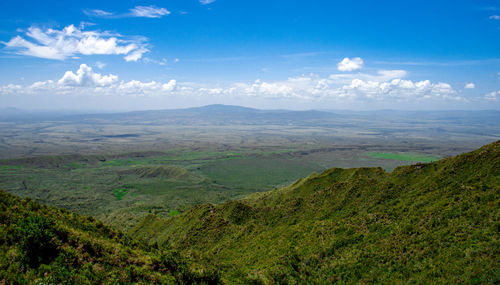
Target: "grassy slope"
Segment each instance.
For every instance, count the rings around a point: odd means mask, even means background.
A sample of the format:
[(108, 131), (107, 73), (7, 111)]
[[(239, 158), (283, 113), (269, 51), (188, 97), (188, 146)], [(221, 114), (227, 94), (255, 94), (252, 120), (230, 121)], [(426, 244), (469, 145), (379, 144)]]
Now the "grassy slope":
[(396, 282), (437, 283), (459, 282), (474, 283), (494, 283), (500, 281), (499, 259), (500, 201), (500, 141), (473, 152), (427, 164), (400, 167), (388, 174), (382, 168), (330, 169), (319, 175), (315, 174), (288, 187), (271, 192), (255, 194), (241, 201), (230, 201), (217, 206), (206, 204), (197, 206), (183, 214), (170, 219), (163, 219), (151, 215), (130, 232), (135, 236), (164, 244), (170, 244), (181, 250), (211, 262), (219, 263), (225, 279), (234, 282), (292, 283), (299, 280), (323, 283), (335, 281), (351, 282), (355, 281), (392, 283)]
[(202, 282), (211, 283), (217, 282), (218, 276), (215, 270), (209, 270), (191, 265), (182, 257), (172, 251), (156, 247), (148, 247), (112, 229), (91, 217), (84, 217), (65, 210), (42, 205), (27, 199), (22, 199), (0, 191), (0, 284), (59, 284), (63, 283), (78, 284), (148, 283), (159, 283), (168, 284)]

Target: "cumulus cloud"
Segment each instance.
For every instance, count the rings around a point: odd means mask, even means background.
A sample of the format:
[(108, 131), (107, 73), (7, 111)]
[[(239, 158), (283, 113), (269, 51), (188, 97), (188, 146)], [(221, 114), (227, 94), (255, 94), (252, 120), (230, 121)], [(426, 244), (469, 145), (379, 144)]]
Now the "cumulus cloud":
[(130, 11), (132, 16), (137, 17), (156, 18), (160, 18), (165, 15), (169, 15), (170, 13), (167, 9), (154, 6), (137, 6), (129, 10)]
[(487, 100), (496, 101), (499, 97), (500, 99), (500, 91), (496, 91), (488, 93), (483, 97)]
[[(37, 94), (76, 94), (89, 95), (144, 96), (181, 95), (186, 97), (193, 96), (216, 96), (230, 98), (293, 99), (320, 101), (327, 100), (347, 100), (396, 102), (403, 101), (410, 102), (424, 100), (441, 100), (462, 99), (450, 84), (442, 82), (433, 82), (429, 80), (415, 81), (404, 79), (406, 72), (399, 70), (381, 70), (374, 74), (352, 74), (340, 77), (335, 74), (326, 77), (313, 74), (287, 78), (286, 80), (272, 81), (256, 80), (252, 82), (238, 82), (221, 86), (205, 85), (186, 82), (180, 83), (173, 79), (166, 82), (131, 80), (127, 81), (120, 81), (117, 75), (110, 74), (106, 75), (95, 72), (89, 65), (83, 64), (75, 71), (67, 71), (60, 79), (36, 82), (31, 85), (23, 86), (10, 84), (0, 87), (0, 94), (20, 94), (24, 93)], [(497, 99), (498, 94), (486, 95), (489, 100)]]
[(475, 84), (473, 83), (468, 83), (463, 87), (466, 89), (474, 89), (475, 88)]
[[(407, 73), (400, 71), (380, 71), (374, 75), (364, 75), (360, 78), (352, 77), (349, 82), (345, 82), (346, 78), (339, 79), (335, 74), (325, 78), (314, 75), (288, 78), (284, 81), (269, 82), (258, 80), (252, 83), (236, 83), (225, 88), (201, 88), (197, 91), (204, 94), (220, 94), (234, 96), (246, 96), (266, 98), (293, 98), (311, 100), (340, 99), (363, 100), (374, 100), (405, 101), (435, 99), (462, 99), (455, 94), (457, 93), (449, 84), (440, 82), (434, 83), (428, 80), (420, 81), (413, 81), (400, 78), (390, 78), (399, 75), (403, 75)], [(390, 80), (376, 80), (388, 78)]]
[(89, 66), (85, 64), (81, 64), (76, 72), (70, 71), (66, 71), (60, 79), (54, 80), (39, 81), (27, 86), (16, 85), (12, 84), (0, 86), (0, 94), (63, 94), (86, 95), (129, 95), (136, 96), (149, 95), (154, 96), (168, 94), (175, 92), (177, 88), (177, 84), (176, 80), (171, 80), (165, 83), (153, 81), (149, 82), (145, 82), (137, 80), (125, 81), (120, 81), (117, 75), (110, 74), (104, 75), (96, 72)]
[(168, 82), (169, 83), (162, 84), (162, 90), (165, 91), (173, 91), (176, 86), (176, 80), (173, 79)]
[(25, 88), (23, 86), (15, 84), (7, 84), (9, 85), (0, 86), (0, 94), (13, 94), (22, 93)]
[(397, 99), (401, 100), (416, 99), (431, 99), (442, 98), (449, 99), (453, 98), (457, 99), (459, 98), (453, 95), (457, 92), (447, 83), (432, 83), (428, 80), (415, 82), (410, 80), (394, 79), (388, 82), (364, 81), (359, 79), (355, 79), (348, 85), (342, 87), (345, 95), (351, 97), (362, 97), (374, 99)]
[(399, 78), (404, 78), (408, 73), (404, 70), (380, 70), (373, 74), (362, 73), (354, 74), (332, 74), (327, 78), (334, 83), (345, 84), (349, 84), (352, 80), (356, 79), (360, 79), (366, 81), (378, 81), (376, 82), (387, 81)]
[(66, 86), (108, 86), (118, 81), (118, 76), (114, 75), (103, 75), (93, 72), (92, 68), (85, 64), (81, 64), (75, 75), (72, 71), (66, 71), (62, 78), (58, 82), (59, 85)]
[(337, 68), (338, 70), (343, 72), (354, 71), (362, 69), (364, 63), (362, 59), (359, 57), (354, 58), (350, 59), (347, 57), (337, 64)]
[(114, 35), (108, 32), (90, 31), (84, 31), (82, 27), (77, 27), (70, 25), (61, 30), (51, 29), (51, 28), (43, 30), (36, 27), (30, 27), (25, 34), (26, 38), (19, 36), (13, 38), (7, 42), (2, 42), (6, 47), (18, 54), (49, 59), (63, 60), (69, 57), (74, 57), (80, 55), (125, 55), (125, 60), (130, 61), (136, 61), (141, 58), (144, 53), (148, 52), (143, 39), (127, 39), (120, 35)]
[(199, 2), (203, 5), (205, 5), (215, 2), (215, 0), (199, 0)]

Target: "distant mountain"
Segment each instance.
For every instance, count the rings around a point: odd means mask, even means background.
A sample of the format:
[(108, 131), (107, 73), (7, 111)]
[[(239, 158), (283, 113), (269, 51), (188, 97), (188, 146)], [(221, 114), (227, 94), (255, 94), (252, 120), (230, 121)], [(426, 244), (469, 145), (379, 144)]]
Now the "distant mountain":
[(132, 236), (153, 243), (171, 246), (200, 259), (217, 263), (227, 283), (281, 284), (312, 283), (437, 283), (498, 284), (500, 280), (499, 258), (500, 192), (500, 140), (472, 152), (430, 163), (399, 167), (389, 174), (380, 168), (332, 169), (297, 181), (289, 187), (265, 193), (259, 193), (238, 201), (229, 201), (219, 205), (206, 204), (197, 206), (177, 217), (164, 219), (151, 215), (131, 231)]
[(197, 112), (220, 113), (220, 112), (227, 113), (236, 113), (240, 112), (251, 113), (259, 112), (260, 110), (252, 108), (245, 107), (232, 105), (214, 104), (210, 105), (209, 105), (198, 107), (183, 109), (179, 109), (181, 110), (190, 112), (191, 111)]
[(88, 113), (64, 111), (26, 111), (15, 109), (4, 109), (4, 112), (0, 112), (0, 121), (11, 121), (36, 122), (49, 121), (53, 123), (79, 123), (98, 124), (103, 123), (157, 125), (191, 125), (196, 126), (217, 125), (286, 125), (309, 126), (340, 127), (374, 126), (379, 127), (383, 123), (405, 123), (410, 124), (417, 123), (422, 124), (441, 123), (454, 125), (467, 124), (481, 124), (493, 127), (500, 118), (500, 111), (489, 110), (481, 111), (399, 111), (391, 110), (369, 111), (356, 111), (338, 110), (330, 111), (310, 110), (304, 111), (282, 110), (262, 110), (238, 106), (216, 104), (200, 107), (180, 109), (137, 111), (117, 113)]
[(237, 106), (223, 105), (208, 105), (208, 106), (192, 108), (172, 110), (163, 110), (141, 111), (124, 113), (97, 115), (79, 116), (79, 118), (89, 121), (104, 119), (125, 122), (135, 122), (141, 121), (147, 124), (193, 125), (291, 125), (309, 125), (313, 124), (324, 123), (336, 117), (335, 113), (311, 110), (307, 111), (273, 110), (261, 110)]

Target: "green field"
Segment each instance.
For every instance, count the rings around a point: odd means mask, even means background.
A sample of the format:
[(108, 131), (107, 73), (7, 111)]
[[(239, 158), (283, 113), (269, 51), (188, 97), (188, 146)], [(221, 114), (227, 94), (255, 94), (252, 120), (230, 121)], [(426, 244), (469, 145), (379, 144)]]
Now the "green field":
[(163, 217), (171, 217), (197, 204), (210, 203), (220, 203), (230, 199), (243, 198), (252, 193), (267, 191), (292, 183), (298, 179), (334, 166), (343, 167), (381, 166), (390, 171), (399, 165), (407, 164), (410, 162), (375, 158), (367, 160), (362, 150), (355, 147), (345, 148), (326, 148), (320, 145), (279, 145), (275, 147), (251, 148), (223, 146), (202, 147), (196, 144), (190, 147), (174, 148), (165, 151), (124, 153), (113, 155), (57, 155), (11, 160), (0, 161), (0, 187), (14, 194), (33, 198), (50, 205), (70, 209), (82, 214), (92, 215), (124, 230), (131, 228), (147, 214), (153, 214)]
[(421, 162), (432, 162), (436, 161), (440, 159), (440, 157), (432, 155), (427, 155), (415, 153), (398, 153), (378, 152), (370, 152), (366, 155), (374, 158), (383, 159), (387, 159), (404, 161)]

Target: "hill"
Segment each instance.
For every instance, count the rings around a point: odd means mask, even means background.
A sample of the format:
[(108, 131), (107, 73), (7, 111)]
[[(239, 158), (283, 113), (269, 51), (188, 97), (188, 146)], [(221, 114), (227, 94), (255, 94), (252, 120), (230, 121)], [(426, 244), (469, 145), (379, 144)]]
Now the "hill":
[(472, 152), (430, 163), (399, 167), (389, 174), (380, 168), (333, 169), (301, 179), (288, 187), (265, 193), (258, 193), (239, 201), (229, 201), (219, 205), (204, 204), (197, 206), (174, 218), (164, 219), (150, 215), (130, 232), (132, 236), (163, 245), (168, 245), (202, 260), (218, 263), (223, 278), (231, 283), (267, 283), (274, 284), (307, 282), (322, 283), (340, 282), (385, 283), (498, 283), (500, 279), (499, 259), (500, 201), (500, 140)]
[(193, 265), (175, 252), (158, 246), (150, 247), (138, 242), (92, 218), (78, 215), (69, 211), (46, 206), (27, 199), (21, 199), (0, 190), (0, 283), (5, 284), (120, 284), (135, 283), (187, 284), (198, 283), (218, 283), (219, 278), (215, 270)]

